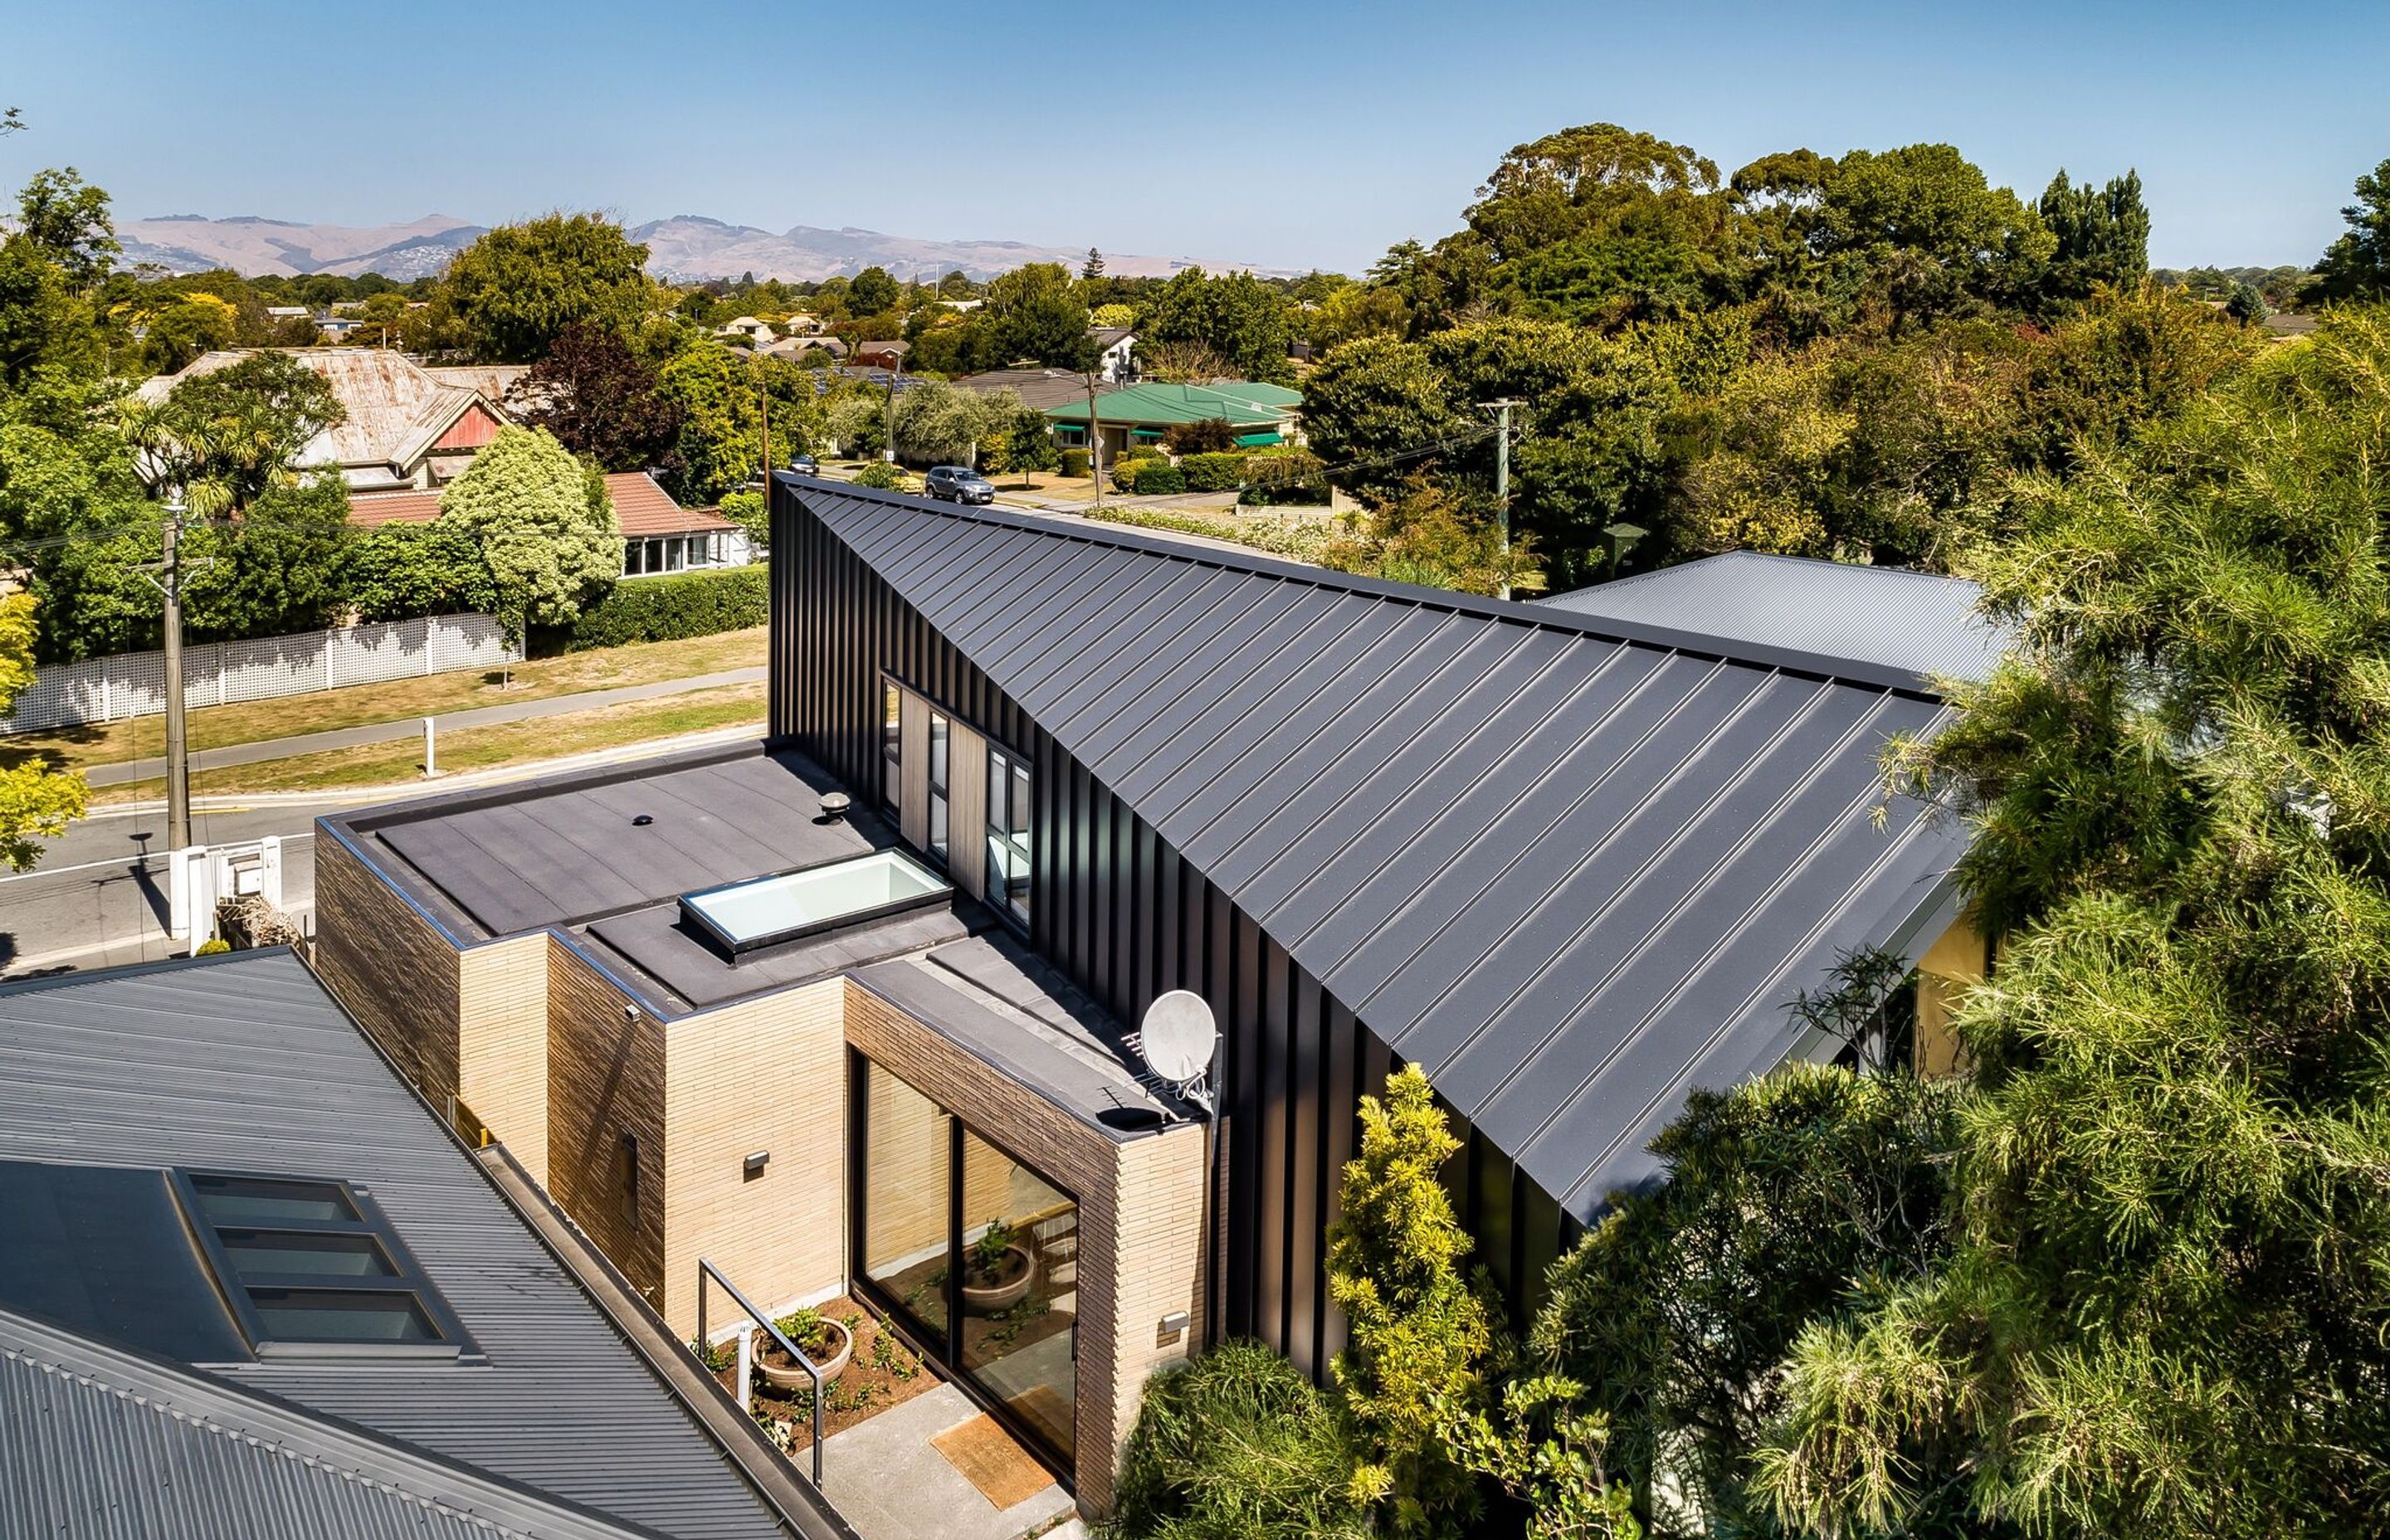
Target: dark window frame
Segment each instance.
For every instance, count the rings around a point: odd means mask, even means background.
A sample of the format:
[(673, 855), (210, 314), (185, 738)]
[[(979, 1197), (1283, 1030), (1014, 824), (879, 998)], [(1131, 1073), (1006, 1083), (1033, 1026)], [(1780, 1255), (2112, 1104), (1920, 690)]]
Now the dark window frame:
[[(900, 811), (903, 781), (902, 754), (902, 718), (905, 689), (893, 677), (883, 674), (881, 677), (880, 705), (881, 712), (881, 804), (892, 811)], [(893, 724), (887, 715), (892, 699), (896, 709)]]
[[(927, 799), (923, 843), (926, 854), (942, 870), (950, 867), (953, 836), (951, 818), (952, 752), (955, 720), (952, 714), (933, 703), (929, 708), (927, 763), (925, 766)], [(945, 827), (943, 842), (938, 834), (942, 821)], [(943, 743), (939, 733), (943, 725), (944, 731)]]
[[(225, 1302), (253, 1352), (263, 1358), (446, 1360), (482, 1360), (482, 1355), (430, 1276), (366, 1187), (343, 1179), (293, 1174), (176, 1167), (167, 1174), (177, 1204)], [(392, 1340), (300, 1335), (268, 1327), (252, 1292), (346, 1295), (377, 1301), (403, 1301), (412, 1305), (436, 1335), (430, 1340)], [(360, 1237), (371, 1240), (392, 1270), (388, 1275), (243, 1272), (221, 1234)], [(232, 1181), (331, 1189), (345, 1202), (353, 1218), (212, 1217), (207, 1209), (201, 1183)]]
[[(1031, 933), (1030, 887), (1034, 876), (1034, 770), (1027, 757), (991, 738), (986, 743), (984, 833), (987, 853), (983, 882), (987, 905), (1011, 928), (1025, 938)], [(1014, 792), (1015, 781), (1022, 783), (1017, 799)], [(1017, 861), (1020, 876), (1011, 875)], [(999, 867), (999, 851), (1005, 858)]]

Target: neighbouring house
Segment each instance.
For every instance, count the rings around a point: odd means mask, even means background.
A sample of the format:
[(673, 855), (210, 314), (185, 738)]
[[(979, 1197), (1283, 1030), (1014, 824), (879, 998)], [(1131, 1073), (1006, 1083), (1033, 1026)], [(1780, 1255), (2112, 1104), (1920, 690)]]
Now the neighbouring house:
[(21, 1536), (409, 1536), (428, 1540), (646, 1540), (849, 1535), (746, 1416), (700, 1375), (500, 1147), (469, 1149), (405, 1083), (297, 957), (279, 949), (38, 980), (0, 988), (0, 1533)]
[(901, 369), (904, 358), (911, 352), (911, 344), (901, 340), (863, 340), (855, 344), (852, 353), (852, 361), (859, 365), (892, 370)]
[[(625, 545), (623, 576), (626, 578), (687, 571), (746, 565), (754, 558), (747, 531), (714, 508), (684, 508), (647, 472), (609, 473), (605, 480)], [(441, 493), (427, 491), (361, 495), (351, 498), (350, 522), (369, 529), (392, 522), (428, 523), (439, 518)]]
[[(454, 478), (509, 419), (502, 403), (472, 385), (449, 382), (402, 353), (374, 347), (278, 349), (321, 376), (346, 410), (346, 419), (304, 444), (292, 468), (338, 471), (355, 493), (436, 487)], [(178, 382), (226, 368), (251, 353), (225, 349), (202, 354), (176, 375), (154, 377), (137, 388), (141, 400), (161, 403)]]
[(773, 341), (776, 334), (771, 325), (752, 315), (741, 315), (717, 327), (716, 335), (727, 339), (744, 339), (750, 345), (760, 346)]
[(1088, 336), (1097, 352), (1097, 372), (1105, 382), (1119, 383), (1132, 372), (1135, 334), (1129, 327), (1091, 327)]
[(337, 343), (343, 342), (366, 324), (361, 320), (349, 316), (328, 315), (315, 321), (317, 332), (327, 342)]
[[(1357, 1136), (1356, 1100), (1404, 1060), (1429, 1071), (1465, 1139), (1452, 1174), (1459, 1212), (1514, 1315), (1614, 1190), (1657, 1174), (1648, 1144), (1692, 1093), (1846, 1047), (1790, 1020), (1785, 1003), (1862, 946), (1927, 961), (1921, 995), (1985, 967), (1949, 876), (1964, 832), (1882, 788), (1878, 756), (1893, 736), (1936, 731), (1949, 709), (1918, 669), (1736, 637), (1723, 617), (1681, 613), (1667, 627), (1361, 578), (1099, 526), (938, 503), (781, 474), (773, 477), (769, 730), (764, 743), (323, 817), (316, 847), (318, 967), (423, 1093), (495, 1132), (674, 1327), (691, 1330), (696, 1257), (715, 1257), (763, 1301), (848, 1289), (901, 1322), (941, 1371), (1029, 1444), (1099, 1516), (1146, 1376), (1224, 1336), (1257, 1336), (1323, 1376), (1345, 1329), (1326, 1290), (1324, 1238)], [(1174, 990), (1200, 995), (1223, 1033), (1200, 1082), (1155, 1075), (1139, 1047), (1148, 1007)], [(1000, 1278), (1036, 1303), (1036, 1341), (991, 1331)]]
[[(1212, 385), (1142, 383), (1099, 391), (1092, 409), (1108, 464), (1133, 443), (1158, 443), (1172, 426), (1210, 419), (1227, 420), (1240, 446), (1260, 447), (1299, 440), (1300, 391), (1261, 382), (1227, 382)], [(1046, 409), (1055, 425), (1059, 442), (1071, 448), (1087, 444), (1090, 406), (1083, 391), (1077, 399)]]
[(304, 320), (311, 318), (312, 314), (308, 307), (303, 305), (277, 305), (265, 307), (265, 314), (271, 319), (276, 321), (294, 319)]
[(1086, 376), (1072, 370), (1043, 368), (1009, 368), (957, 377), (951, 383), (977, 393), (989, 394), (1010, 390), (1028, 409), (1041, 412), (1074, 400), (1085, 403), (1087, 393)]
[(531, 366), (516, 364), (460, 365), (424, 366), (423, 373), (443, 383), (474, 390), (487, 400), (511, 411), (518, 405), (518, 393), (524, 377), (530, 373)]

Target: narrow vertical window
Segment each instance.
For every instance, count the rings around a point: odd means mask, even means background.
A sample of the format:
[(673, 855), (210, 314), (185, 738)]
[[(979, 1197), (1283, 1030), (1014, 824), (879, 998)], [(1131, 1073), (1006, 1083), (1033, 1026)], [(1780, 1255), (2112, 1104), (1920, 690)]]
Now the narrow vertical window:
[(639, 1220), (639, 1142), (636, 1135), (626, 1131), (620, 1136), (618, 1158), (619, 1161), (619, 1188), (622, 1203), (622, 1214), (625, 1223), (636, 1226)]
[(948, 757), (950, 735), (950, 720), (943, 713), (932, 711), (930, 717), (928, 781), (929, 796), (929, 853), (943, 864), (949, 858)]
[(883, 802), (892, 812), (899, 808), (901, 798), (901, 736), (902, 693), (894, 684), (883, 681), (882, 690), (883, 705), (882, 744), (883, 764)]
[(992, 744), (988, 750), (986, 898), (1009, 921), (1025, 932), (1029, 922), (1030, 852), (1030, 774), (1025, 761)]

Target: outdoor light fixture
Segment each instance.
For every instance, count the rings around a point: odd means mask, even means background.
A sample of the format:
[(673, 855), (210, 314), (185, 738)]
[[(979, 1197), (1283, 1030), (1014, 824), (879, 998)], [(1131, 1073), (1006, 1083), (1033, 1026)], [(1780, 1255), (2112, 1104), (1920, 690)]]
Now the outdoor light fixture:
[(743, 1179), (752, 1180), (763, 1174), (770, 1158), (769, 1150), (762, 1150), (746, 1154), (742, 1163)]
[(1187, 1331), (1189, 1322), (1189, 1315), (1187, 1311), (1169, 1313), (1158, 1322), (1156, 1346), (1167, 1346), (1179, 1341)]
[(851, 798), (846, 792), (833, 791), (824, 795), (820, 800), (820, 806), (823, 822), (832, 824), (842, 822), (851, 808)]

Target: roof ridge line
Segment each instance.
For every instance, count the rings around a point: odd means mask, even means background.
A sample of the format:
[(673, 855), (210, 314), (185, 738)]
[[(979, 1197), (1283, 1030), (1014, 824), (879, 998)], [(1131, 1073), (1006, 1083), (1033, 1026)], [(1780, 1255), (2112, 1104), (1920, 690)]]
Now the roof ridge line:
[(1908, 670), (1759, 644), (1747, 644), (1690, 631), (1575, 612), (1538, 602), (1499, 599), (1348, 573), (1266, 555), (1185, 545), (1144, 533), (1129, 524), (1114, 529), (1073, 528), (1063, 520), (1092, 526), (1106, 521), (1047, 511), (946, 505), (923, 496), (774, 471), (802, 495), (810, 492), (889, 506), (960, 523), (1015, 528), (1202, 566), (1261, 573), (1317, 587), (1635, 646), (1642, 646), (1939, 700), (1944, 698), (1924, 676)]

